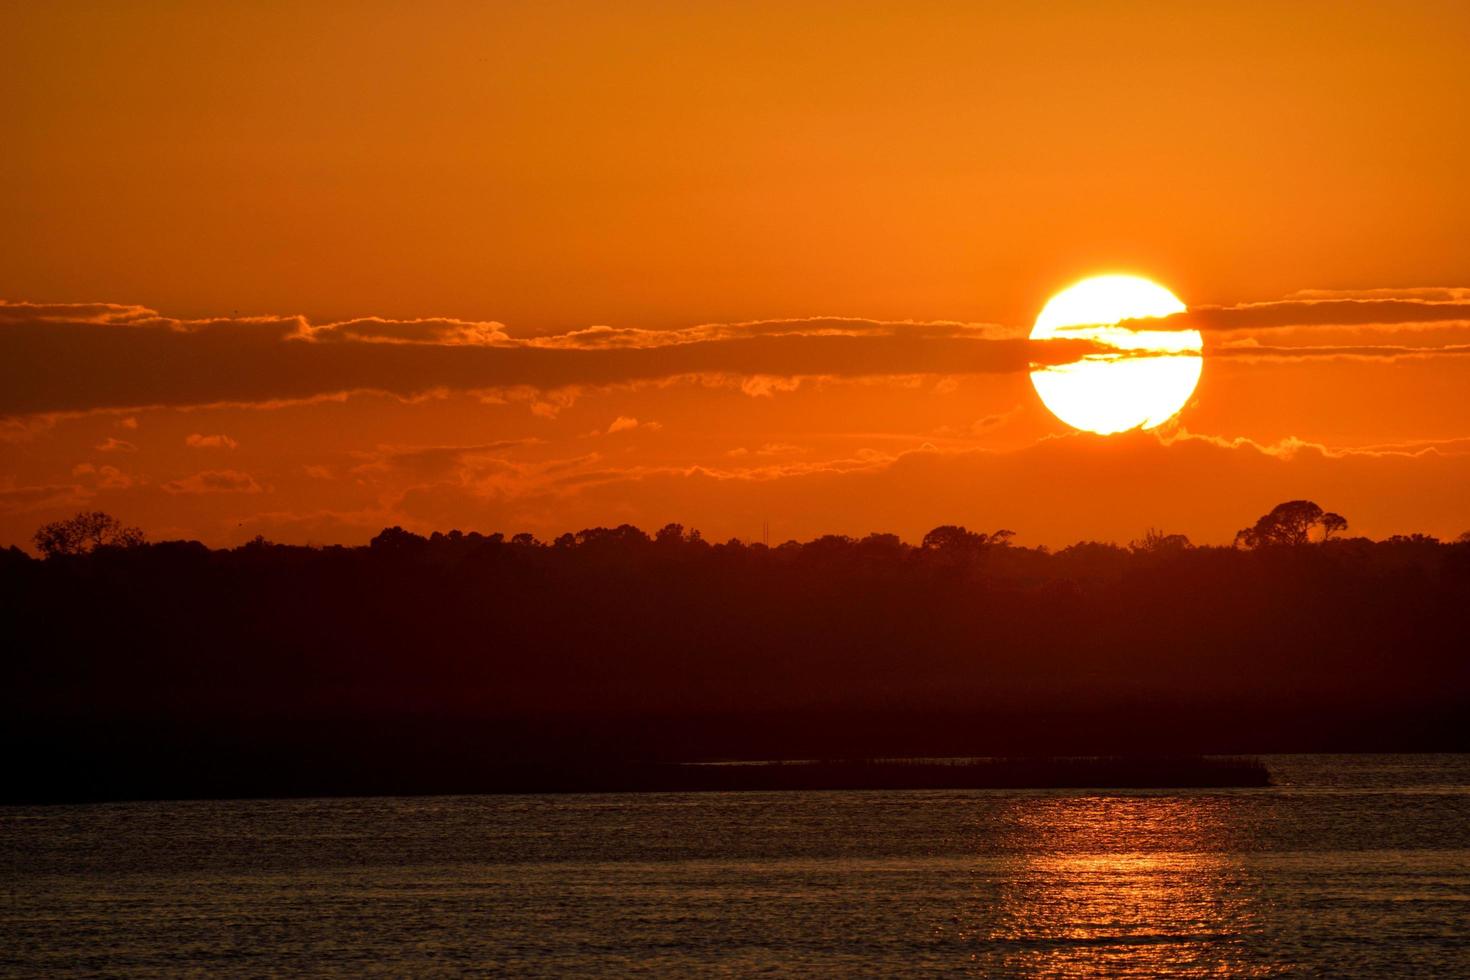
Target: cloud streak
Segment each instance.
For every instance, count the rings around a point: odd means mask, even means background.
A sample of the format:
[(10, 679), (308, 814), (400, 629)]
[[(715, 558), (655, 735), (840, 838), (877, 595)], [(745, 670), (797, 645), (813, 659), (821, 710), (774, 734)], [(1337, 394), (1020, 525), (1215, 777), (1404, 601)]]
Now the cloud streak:
[(1140, 329), (1194, 329), (1209, 332), (1237, 331), (1325, 326), (1349, 327), (1360, 326), (1388, 327), (1453, 322), (1470, 322), (1470, 299), (1444, 299), (1464, 291), (1445, 290), (1432, 293), (1433, 299), (1406, 297), (1329, 299), (1305, 298), (1224, 306), (1199, 306), (1169, 317), (1126, 322)]
[(297, 317), (176, 321), (136, 307), (88, 306), (60, 308), (23, 304), (0, 307), (0, 417), (162, 406), (175, 407), (302, 400), (354, 391), (379, 391), (410, 398), (435, 390), (490, 390), (527, 386), (541, 390), (583, 385), (606, 385), (702, 374), (766, 377), (997, 373), (1024, 372), (1034, 363), (1063, 363), (1100, 349), (1087, 341), (1035, 345), (1020, 337), (995, 337), (982, 328), (956, 324), (881, 324), (874, 321), (788, 321), (704, 327), (669, 332), (592, 330), (516, 341), (497, 325), (444, 320), (359, 320), (316, 327)]
[(1269, 346), (1252, 343), (1217, 347), (1209, 352), (1211, 357), (1227, 357), (1252, 361), (1287, 361), (1309, 359), (1340, 359), (1370, 361), (1393, 361), (1407, 359), (1441, 357), (1457, 357), (1470, 355), (1470, 344), (1431, 346), (1382, 345), (1333, 345)]
[[(752, 533), (769, 517), (780, 538), (892, 530), (913, 541), (937, 523), (1014, 526), (1028, 543), (1066, 543), (1091, 537), (1125, 542), (1152, 525), (1187, 531), (1198, 541), (1228, 542), (1240, 525), (1292, 493), (1308, 496), (1349, 515), (1356, 529), (1379, 536), (1402, 530), (1395, 501), (1410, 496), (1424, 508), (1411, 528), (1458, 534), (1465, 514), (1455, 487), (1470, 471), (1463, 441), (1336, 450), (1292, 438), (1275, 444), (1182, 433), (1138, 433), (1107, 439), (1079, 435), (1050, 438), (1016, 451), (922, 447), (892, 453), (868, 449), (830, 458), (755, 460), (743, 455), (720, 465), (641, 465), (614, 467), (595, 455), (525, 469), (514, 482), (459, 477), (411, 486), (386, 497), (375, 519), (428, 531), (454, 526), (485, 531), (529, 528), (544, 534), (626, 520), (649, 529), (676, 519), (716, 537)], [(1202, 512), (1199, 501), (1211, 493), (1222, 497)], [(1081, 498), (1074, 489), (1080, 477), (1090, 489)]]
[[(920, 323), (832, 317), (699, 325), (670, 331), (598, 326), (551, 335), (513, 338), (500, 323), (438, 318), (399, 320), (368, 317), (317, 326), (298, 316), (174, 319), (137, 305), (0, 303), (0, 420), (102, 410), (229, 405), (267, 407), (372, 390), (410, 400), (443, 391), (528, 392), (544, 414), (555, 415), (557, 391), (688, 378), (721, 379), (756, 397), (792, 390), (803, 377), (851, 378), (1014, 373), (1075, 361), (1086, 355), (1146, 356), (1148, 352), (1118, 351), (1087, 340), (1031, 342), (1014, 329), (948, 321)], [(1438, 324), (1470, 324), (1470, 291), (1448, 287), (1431, 289), (1299, 294), (1286, 300), (1194, 309), (1170, 318), (1137, 322), (1139, 326), (1190, 329), (1245, 338), (1207, 346), (1208, 355), (1259, 360), (1319, 358), (1387, 360), (1464, 355), (1470, 345), (1406, 346), (1401, 344), (1263, 345), (1246, 336), (1248, 332), (1314, 327), (1403, 329)]]

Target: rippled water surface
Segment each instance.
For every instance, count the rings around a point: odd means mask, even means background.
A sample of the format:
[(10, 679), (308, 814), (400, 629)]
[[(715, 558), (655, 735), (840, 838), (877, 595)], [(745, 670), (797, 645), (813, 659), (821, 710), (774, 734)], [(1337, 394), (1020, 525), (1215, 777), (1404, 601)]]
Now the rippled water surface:
[(879, 974), (950, 972), (1026, 976), (1203, 974), (1232, 975), (1470, 976), (1470, 756), (1301, 756), (1267, 758), (1278, 785), (1266, 790), (1159, 792), (1028, 791), (696, 794), (154, 803), (0, 809), (6, 902), (0, 913), (0, 971), (18, 975), (66, 972), (120, 975), (313, 973), (417, 975), (454, 972), (745, 974), (759, 971)]

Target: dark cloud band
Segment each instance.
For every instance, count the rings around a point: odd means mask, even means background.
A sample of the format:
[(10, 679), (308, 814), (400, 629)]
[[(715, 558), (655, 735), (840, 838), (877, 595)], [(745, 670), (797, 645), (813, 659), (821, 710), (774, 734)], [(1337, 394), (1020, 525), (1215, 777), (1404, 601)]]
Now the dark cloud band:
[(410, 321), (399, 331), (392, 321), (355, 322), (350, 329), (311, 328), (296, 318), (196, 321), (141, 318), (130, 310), (128, 319), (59, 319), (54, 316), (0, 317), (0, 416), (164, 405), (179, 406), (295, 400), (346, 391), (375, 390), (407, 397), (436, 389), (471, 390), (526, 386), (542, 388), (614, 384), (700, 374), (860, 377), (864, 376), (1021, 372), (1035, 363), (1066, 363), (1099, 349), (1086, 341), (1037, 345), (1020, 338), (994, 339), (968, 333), (888, 325), (886, 331), (828, 326), (813, 334), (804, 323), (786, 333), (763, 330), (699, 339), (704, 335), (675, 332), (668, 343), (635, 346), (585, 347), (561, 337), (514, 342), (491, 325), (458, 324), (447, 321)]

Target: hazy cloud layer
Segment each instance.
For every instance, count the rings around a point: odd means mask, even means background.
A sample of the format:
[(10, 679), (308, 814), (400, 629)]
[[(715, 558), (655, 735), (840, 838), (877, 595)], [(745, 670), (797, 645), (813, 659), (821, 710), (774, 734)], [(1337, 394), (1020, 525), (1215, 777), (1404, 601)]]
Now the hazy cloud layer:
[[(713, 538), (752, 537), (768, 519), (778, 539), (893, 531), (912, 541), (940, 522), (1016, 529), (1023, 543), (1063, 544), (1086, 539), (1129, 541), (1153, 526), (1190, 533), (1199, 542), (1227, 543), (1237, 530), (1283, 499), (1303, 495), (1348, 515), (1354, 531), (1378, 536), (1426, 529), (1453, 536), (1470, 520), (1453, 487), (1470, 476), (1470, 456), (1462, 439), (1442, 445), (1387, 446), (1368, 450), (1335, 450), (1294, 439), (1271, 445), (1178, 432), (1170, 436), (1135, 434), (1107, 439), (1078, 435), (1048, 439), (1016, 451), (919, 449), (891, 452), (866, 449), (845, 456), (816, 459), (731, 457), (724, 465), (611, 467), (594, 454), (555, 466), (520, 466), (513, 482), (485, 477), (466, 467), (443, 471), (385, 498), (381, 510), (358, 514), (366, 532), (381, 523), (401, 523), (425, 532), (450, 527), (548, 533), (627, 521), (652, 530), (672, 519), (701, 528)], [(1408, 499), (1416, 508), (1413, 521), (1397, 516)]]
[[(1015, 528), (1026, 543), (1062, 543), (1090, 538), (1126, 541), (1153, 525), (1188, 532), (1201, 541), (1228, 542), (1233, 532), (1283, 499), (1305, 496), (1348, 515), (1357, 531), (1379, 536), (1427, 529), (1449, 535), (1470, 527), (1470, 518), (1455, 488), (1470, 478), (1470, 457), (1460, 444), (1339, 451), (1297, 441), (1273, 445), (1179, 434), (1171, 438), (1139, 434), (1107, 439), (1077, 435), (1047, 440), (1027, 449), (1003, 452), (925, 448), (893, 454), (868, 452), (841, 459), (743, 467), (650, 468), (641, 472), (601, 473), (535, 490), (557, 500), (539, 509), (556, 514), (571, 528), (605, 514), (624, 515), (635, 523), (651, 524), (667, 514), (716, 534), (752, 533), (768, 518), (780, 539), (834, 532), (857, 534), (892, 530), (913, 541), (932, 525), (950, 522)], [(491, 513), (511, 520), (521, 509), (516, 502), (497, 501)], [(1413, 518), (1403, 516), (1407, 502), (1413, 503)]]

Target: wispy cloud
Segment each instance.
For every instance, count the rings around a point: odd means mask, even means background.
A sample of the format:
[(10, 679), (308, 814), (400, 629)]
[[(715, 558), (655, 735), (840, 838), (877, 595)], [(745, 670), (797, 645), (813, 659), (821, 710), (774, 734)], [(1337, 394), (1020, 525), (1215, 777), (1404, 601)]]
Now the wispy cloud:
[(224, 434), (208, 434), (192, 433), (185, 438), (185, 444), (191, 448), (202, 449), (227, 449), (232, 450), (238, 448), (238, 442), (233, 438)]
[(250, 474), (232, 470), (211, 470), (193, 474), (184, 478), (163, 483), (162, 488), (167, 492), (173, 494), (258, 493), (262, 492), (262, 488)]

